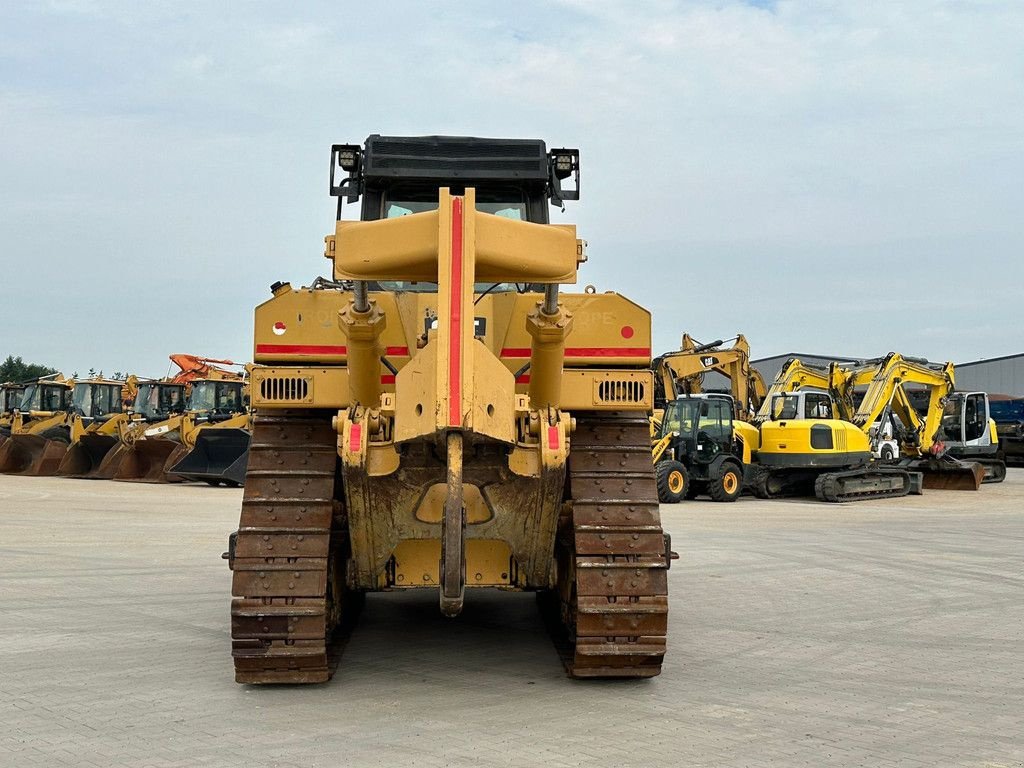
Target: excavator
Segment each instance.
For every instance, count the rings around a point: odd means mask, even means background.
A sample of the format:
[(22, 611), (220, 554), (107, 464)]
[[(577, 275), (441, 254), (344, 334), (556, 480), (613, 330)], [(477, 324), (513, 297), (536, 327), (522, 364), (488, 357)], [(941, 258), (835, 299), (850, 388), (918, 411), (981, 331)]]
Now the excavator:
[(73, 381), (47, 380), (28, 386), (13, 421), (11, 437), (0, 447), (0, 474), (52, 475), (57, 473), (71, 445), (79, 443), (85, 435), (105, 436), (114, 433), (118, 422), (124, 419), (124, 400), (134, 393), (135, 379), (117, 380), (96, 377), (86, 380)]
[[(975, 402), (975, 412), (989, 412), (979, 398), (983, 393), (954, 393), (952, 363), (939, 366), (893, 353), (846, 369), (833, 363), (827, 371), (790, 361), (776, 380), (780, 390), (770, 394), (765, 413), (759, 413), (760, 439), (751, 480), (755, 493), (763, 498), (808, 491), (812, 483), (816, 497), (830, 502), (904, 495), (920, 488), (977, 489), (986, 473), (980, 461), (964, 461), (956, 455), (991, 456), (993, 480), (1001, 472), (988, 430), (981, 429), (971, 442), (963, 440), (969, 425), (965, 403)], [(899, 418), (900, 461), (874, 461), (892, 415)], [(926, 415), (922, 419), (910, 402), (907, 385), (928, 388), (930, 400)], [(854, 411), (855, 389), (868, 386)], [(794, 379), (808, 386), (790, 390)]]
[[(900, 446), (901, 464), (924, 473), (924, 487), (975, 490), (984, 482), (1000, 482), (1005, 479), (1006, 467), (1000, 456), (998, 435), (992, 418), (987, 394), (982, 392), (959, 392), (955, 390), (954, 367), (952, 363), (934, 364), (926, 360), (891, 353), (877, 362), (877, 368), (856, 410), (848, 419), (876, 441), (881, 436), (878, 426), (897, 419), (895, 433)], [(914, 406), (913, 390), (926, 394), (928, 406), (921, 412)], [(847, 411), (853, 402), (848, 396), (840, 399), (840, 407)]]
[[(434, 591), (441, 614), (455, 619), (476, 590), (487, 588), (536, 592), (569, 675), (581, 678), (651, 677), (660, 673), (666, 645), (670, 543), (661, 526), (649, 432), (653, 390), (650, 312), (616, 292), (561, 291), (562, 284), (574, 284), (587, 252), (573, 225), (551, 224), (548, 209), (579, 198), (579, 151), (532, 140), (436, 136), (369, 136), (365, 143), (331, 147), (331, 191), (338, 199), (337, 220), (324, 245), (334, 272), (304, 288), (277, 281), (255, 313), (255, 362), (250, 375), (254, 431), (239, 523), (225, 553), (232, 577), (231, 633), (236, 682), (251, 684), (324, 682), (333, 674), (327, 655), (334, 629), (349, 622), (366, 592), (416, 589)], [(359, 221), (342, 218), (342, 203), (362, 201)]]
[(696, 341), (688, 334), (683, 334), (680, 350), (663, 354), (652, 361), (652, 369), (655, 375), (655, 387), (654, 400), (656, 426), (667, 403), (681, 396), (701, 394), (706, 373), (715, 372), (726, 377), (729, 382), (736, 420), (750, 421), (761, 406), (767, 394), (765, 382), (759, 371), (750, 367), (750, 346), (744, 334), (738, 334), (730, 348), (722, 349), (723, 339), (703, 344)]
[(206, 477), (194, 479), (216, 480), (230, 470), (224, 482), (240, 482), (240, 470), (234, 466), (246, 451), (239, 436), (230, 430), (242, 429), (246, 425), (242, 374), (226, 369), (222, 365), (236, 365), (232, 361), (178, 354), (169, 356), (180, 370), (173, 378), (140, 389), (141, 402), (137, 404), (131, 420), (120, 428), (117, 447), (108, 454), (93, 475), (98, 478), (140, 482), (168, 482), (189, 479), (170, 471), (194, 449), (201, 434), (214, 425), (226, 435), (215, 448), (204, 452), (215, 460), (206, 466)]

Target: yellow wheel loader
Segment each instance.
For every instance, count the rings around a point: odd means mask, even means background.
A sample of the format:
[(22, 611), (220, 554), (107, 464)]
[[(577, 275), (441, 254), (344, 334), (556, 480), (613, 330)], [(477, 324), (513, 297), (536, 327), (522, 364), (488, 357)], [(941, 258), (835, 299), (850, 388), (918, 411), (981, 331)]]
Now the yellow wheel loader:
[[(197, 438), (209, 428), (215, 426), (225, 431), (242, 429), (248, 424), (243, 404), (243, 383), (240, 379), (192, 380), (188, 396), (181, 409), (164, 414), (164, 418), (154, 421), (144, 419), (136, 421), (121, 433), (119, 451), (103, 469), (103, 474), (114, 480), (136, 482), (179, 482), (189, 479), (172, 470), (195, 447)], [(214, 460), (224, 465), (207, 465), (206, 472), (210, 479), (222, 477), (238, 460), (245, 449), (227, 446), (211, 451)], [(241, 482), (236, 468), (234, 475), (222, 478), (227, 482)]]
[(187, 411), (181, 428), (182, 450), (168, 459), (169, 475), (180, 479), (206, 482), (211, 485), (241, 486), (244, 482), (251, 434), (250, 419), (247, 408), (243, 405), (244, 387), (239, 387), (237, 382), (207, 382), (194, 383)]
[(10, 436), (15, 411), (19, 405), (23, 396), (25, 385), (11, 382), (5, 382), (0, 387), (0, 446)]
[(44, 377), (26, 385), (20, 401), (12, 417), (9, 436), (0, 446), (0, 473), (7, 474), (44, 475), (54, 473), (71, 440), (67, 428), (67, 413), (74, 384), (58, 374), (53, 376)]
[[(666, 645), (669, 542), (661, 526), (648, 433), (653, 389), (650, 313), (612, 291), (561, 292), (560, 284), (574, 284), (586, 251), (573, 226), (550, 224), (549, 207), (578, 197), (579, 153), (534, 140), (371, 136), (363, 144), (332, 147), (331, 190), (339, 199), (338, 220), (324, 250), (334, 274), (302, 289), (275, 282), (272, 298), (255, 311), (255, 360), (250, 379), (254, 429), (239, 524), (225, 555), (233, 571), (232, 644), (236, 680), (241, 683), (310, 683), (328, 680), (331, 634), (368, 592), (411, 589), (434, 590), (442, 614), (455, 618), (476, 588), (535, 591), (553, 624), (568, 672), (575, 677), (647, 677), (659, 674)], [(359, 221), (341, 219), (343, 201), (362, 201)]]
[[(38, 416), (11, 435), (10, 445), (0, 450), (0, 472), (39, 475), (72, 475), (97, 465), (116, 440), (116, 425), (126, 418), (123, 411), (126, 400), (130, 404), (137, 382), (134, 376), (124, 380), (95, 378), (71, 382), (70, 400), (58, 411), (28, 412)], [(46, 393), (41, 391), (40, 398), (46, 398)]]

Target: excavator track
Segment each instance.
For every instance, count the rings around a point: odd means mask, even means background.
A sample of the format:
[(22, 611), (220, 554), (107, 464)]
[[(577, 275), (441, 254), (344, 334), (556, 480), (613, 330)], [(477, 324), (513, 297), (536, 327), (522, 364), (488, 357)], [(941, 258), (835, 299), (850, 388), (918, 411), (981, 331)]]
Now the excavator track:
[(868, 467), (838, 472), (830, 472), (819, 475), (815, 481), (815, 495), (819, 500), (836, 503), (851, 501), (901, 497), (910, 493), (913, 485), (911, 473), (903, 469), (894, 467)]
[(255, 415), (238, 532), (228, 553), (233, 573), (231, 619), (235, 682), (253, 684), (325, 682), (332, 674), (329, 652), (330, 636), (340, 621), (344, 581), (342, 569), (346, 556), (346, 524), (338, 486), (336, 435), (327, 414), (282, 411)]
[(623, 677), (653, 677), (660, 673), (666, 646), (668, 602), (667, 575), (670, 559), (669, 543), (661, 525), (658, 498), (650, 452), (649, 422), (646, 414), (616, 413), (579, 416), (571, 441), (569, 468), (570, 501), (559, 533), (558, 560), (561, 629), (565, 639), (563, 657), (570, 676), (580, 678)]

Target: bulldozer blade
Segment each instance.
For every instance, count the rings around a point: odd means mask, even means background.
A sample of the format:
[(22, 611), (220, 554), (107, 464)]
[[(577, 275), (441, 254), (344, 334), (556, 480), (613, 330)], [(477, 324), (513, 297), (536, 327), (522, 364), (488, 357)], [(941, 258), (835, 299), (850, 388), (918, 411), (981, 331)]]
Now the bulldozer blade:
[(122, 481), (158, 483), (171, 481), (164, 469), (173, 455), (182, 448), (181, 444), (172, 440), (152, 438), (137, 441), (117, 459), (117, 467), (111, 479)]
[(85, 434), (78, 441), (69, 447), (57, 470), (56, 474), (60, 476), (78, 478), (97, 479), (106, 456), (117, 443), (117, 438), (111, 435)]
[(10, 436), (0, 447), (0, 473), (39, 476), (49, 476), (55, 474), (68, 448), (68, 444), (58, 440), (51, 440), (37, 435), (19, 434)]
[(244, 483), (248, 459), (250, 436), (249, 431), (238, 429), (210, 429), (199, 431), (194, 448), (170, 468), (169, 472), (176, 476), (189, 480), (203, 481), (212, 484), (223, 482), (229, 485), (239, 486)]

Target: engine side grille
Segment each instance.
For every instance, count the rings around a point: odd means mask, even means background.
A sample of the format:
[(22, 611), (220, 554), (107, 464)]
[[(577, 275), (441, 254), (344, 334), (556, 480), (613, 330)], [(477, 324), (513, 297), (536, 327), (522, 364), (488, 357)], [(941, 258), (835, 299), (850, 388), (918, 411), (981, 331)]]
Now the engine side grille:
[(637, 404), (645, 402), (645, 385), (643, 381), (631, 379), (609, 379), (598, 382), (597, 396), (599, 403), (612, 403)]
[(266, 401), (287, 402), (300, 402), (305, 401), (309, 398), (310, 382), (308, 378), (297, 376), (269, 377), (261, 380), (259, 384), (261, 399)]

